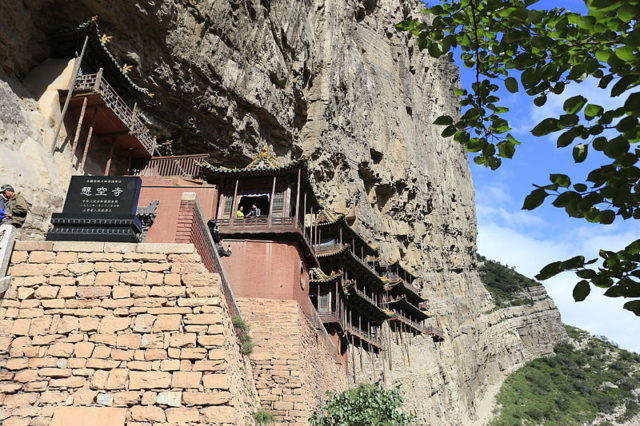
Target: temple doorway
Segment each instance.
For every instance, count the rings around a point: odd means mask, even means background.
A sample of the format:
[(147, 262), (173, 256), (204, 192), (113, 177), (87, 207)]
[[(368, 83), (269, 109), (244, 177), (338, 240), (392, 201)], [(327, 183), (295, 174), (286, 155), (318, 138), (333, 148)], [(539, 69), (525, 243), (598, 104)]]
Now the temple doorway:
[(240, 198), (239, 207), (243, 207), (244, 214), (247, 216), (251, 210), (253, 204), (255, 204), (260, 211), (260, 216), (268, 216), (269, 212), (269, 195), (256, 195), (254, 196), (243, 196)]

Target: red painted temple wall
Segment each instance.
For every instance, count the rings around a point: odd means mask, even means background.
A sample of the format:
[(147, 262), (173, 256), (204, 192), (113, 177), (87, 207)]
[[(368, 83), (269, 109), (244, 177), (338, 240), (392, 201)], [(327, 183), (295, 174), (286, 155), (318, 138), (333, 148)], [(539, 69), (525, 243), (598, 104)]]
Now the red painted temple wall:
[(155, 200), (159, 200), (158, 213), (153, 224), (150, 228), (145, 242), (154, 243), (168, 243), (176, 241), (177, 224), (182, 193), (187, 192), (195, 192), (205, 221), (214, 218), (218, 197), (218, 186), (203, 182), (176, 177), (142, 176), (142, 186), (138, 206), (145, 206)]
[(223, 239), (223, 246), (231, 245), (232, 256), (223, 258), (222, 262), (236, 297), (241, 297), (296, 300), (305, 313), (310, 314), (314, 309), (308, 296), (309, 286), (309, 271), (296, 244), (292, 242), (269, 241), (259, 240), (243, 240)]

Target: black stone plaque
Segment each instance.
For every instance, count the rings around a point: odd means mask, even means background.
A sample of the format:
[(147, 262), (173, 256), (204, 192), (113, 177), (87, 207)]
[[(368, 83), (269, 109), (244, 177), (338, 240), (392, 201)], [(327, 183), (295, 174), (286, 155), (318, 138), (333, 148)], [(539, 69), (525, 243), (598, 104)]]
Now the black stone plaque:
[(107, 176), (102, 177), (86, 176), (72, 176), (63, 209), (63, 214), (80, 214), (135, 215), (141, 186), (141, 179), (137, 177), (129, 177)]
[(137, 177), (100, 176), (72, 176), (62, 213), (53, 213), (51, 221), (53, 227), (47, 235), (47, 240), (56, 241), (97, 241), (120, 242), (139, 242), (142, 229), (142, 225), (136, 213), (142, 179)]

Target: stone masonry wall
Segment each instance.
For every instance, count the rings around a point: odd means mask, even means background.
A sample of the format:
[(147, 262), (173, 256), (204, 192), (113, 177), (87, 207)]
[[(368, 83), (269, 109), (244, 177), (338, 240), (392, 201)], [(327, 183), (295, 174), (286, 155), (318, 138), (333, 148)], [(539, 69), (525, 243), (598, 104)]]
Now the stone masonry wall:
[(347, 389), (347, 373), (344, 365), (337, 363), (334, 354), (335, 348), (330, 347), (303, 313), (297, 302), (289, 300), (238, 298), (238, 304), (243, 317), (250, 326), (250, 332), (255, 346), (250, 358), (259, 399), (264, 408), (274, 413), (278, 424), (307, 425), (307, 420), (315, 408), (323, 401), (327, 390), (341, 391)]
[(128, 244), (61, 242), (17, 242), (10, 269), (13, 281), (0, 305), (0, 420), (3, 425), (47, 425), (58, 409), (80, 416), (84, 407), (123, 407), (128, 425), (145, 425), (161, 423), (244, 425), (254, 423), (250, 414), (253, 410), (251, 378), (243, 378), (244, 364), (221, 291), (218, 275), (207, 272), (191, 244)]

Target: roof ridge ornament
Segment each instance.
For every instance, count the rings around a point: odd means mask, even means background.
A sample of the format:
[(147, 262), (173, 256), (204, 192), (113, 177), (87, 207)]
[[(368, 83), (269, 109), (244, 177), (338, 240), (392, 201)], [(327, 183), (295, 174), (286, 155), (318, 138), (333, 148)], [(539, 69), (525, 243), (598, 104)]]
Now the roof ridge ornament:
[(280, 166), (275, 155), (270, 153), (269, 145), (265, 143), (261, 151), (244, 169), (257, 169), (276, 168)]

